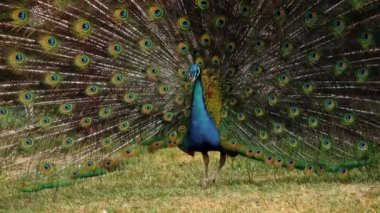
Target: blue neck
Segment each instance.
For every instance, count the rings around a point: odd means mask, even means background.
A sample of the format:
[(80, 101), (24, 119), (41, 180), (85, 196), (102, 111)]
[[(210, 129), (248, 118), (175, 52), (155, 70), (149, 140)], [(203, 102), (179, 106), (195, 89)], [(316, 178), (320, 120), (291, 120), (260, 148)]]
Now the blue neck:
[(198, 151), (202, 152), (213, 151), (219, 151), (221, 150), (219, 133), (213, 121), (208, 112), (206, 107), (201, 78), (198, 77), (193, 88), (192, 103), (189, 130), (185, 141), (183, 145), (183, 148), (188, 151)]
[(200, 121), (205, 120), (205, 118), (209, 117), (209, 115), (206, 106), (204, 96), (202, 82), (200, 77), (198, 77), (195, 82), (195, 84), (193, 90), (193, 94), (191, 116), (191, 120), (195, 120)]

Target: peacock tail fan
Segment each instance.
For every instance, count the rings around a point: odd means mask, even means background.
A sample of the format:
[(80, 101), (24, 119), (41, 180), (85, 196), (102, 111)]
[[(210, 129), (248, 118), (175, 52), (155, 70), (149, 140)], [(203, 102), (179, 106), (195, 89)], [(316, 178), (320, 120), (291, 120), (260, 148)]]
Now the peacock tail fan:
[(322, 171), (335, 172), (347, 177), (349, 169), (380, 162), (380, 126), (380, 27), (380, 2), (359, 0), (306, 1), (192, 0), (150, 0), (146, 1), (126, 0), (79, 0), (4, 0), (0, 5), (0, 172), (18, 181), (22, 191), (31, 192), (70, 185), (79, 179), (106, 174), (119, 168), (133, 156), (153, 152), (161, 148), (180, 146), (187, 134), (192, 100), (192, 83), (188, 76), (189, 65), (198, 64), (202, 71), (202, 81), (207, 109), (219, 130), (222, 149), (233, 156), (240, 154), (279, 167), (303, 169), (307, 174)]
[(317, 1), (310, 4), (304, 4), (300, 1), (293, 2), (275, 1), (278, 3), (254, 4), (258, 8), (251, 17), (255, 21), (247, 29), (246, 37), (251, 39), (250, 47), (240, 53), (234, 61), (225, 67), (222, 73), (224, 107), (222, 123), (223, 128), (222, 145), (228, 150), (279, 167), (303, 169), (307, 173), (336, 172), (346, 177), (349, 169), (379, 162), (379, 122), (380, 104), (379, 97), (379, 37), (375, 38), (380, 28), (374, 23), (379, 21), (379, 3), (366, 1)]

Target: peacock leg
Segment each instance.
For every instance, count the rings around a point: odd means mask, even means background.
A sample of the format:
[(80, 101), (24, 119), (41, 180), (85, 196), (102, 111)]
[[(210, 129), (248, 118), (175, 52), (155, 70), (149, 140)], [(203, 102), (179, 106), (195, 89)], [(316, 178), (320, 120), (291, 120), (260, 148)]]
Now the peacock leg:
[(221, 170), (225, 164), (227, 155), (225, 154), (227, 153), (221, 152), (220, 153), (220, 157), (219, 164), (216, 174), (213, 176), (212, 181), (215, 182), (216, 178), (218, 178), (220, 175)]
[(207, 185), (208, 179), (208, 173), (209, 163), (210, 159), (209, 161), (209, 156), (207, 152), (202, 152), (202, 155), (204, 163), (205, 169), (204, 174), (204, 178), (202, 182), (202, 183), (204, 186)]

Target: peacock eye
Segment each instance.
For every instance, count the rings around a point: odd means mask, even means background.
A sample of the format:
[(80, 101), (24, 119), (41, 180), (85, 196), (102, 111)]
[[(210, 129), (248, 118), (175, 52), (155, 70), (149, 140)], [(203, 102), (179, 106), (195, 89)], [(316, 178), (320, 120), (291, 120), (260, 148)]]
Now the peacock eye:
[(155, 13), (156, 16), (160, 16), (162, 12), (161, 10), (157, 9), (156, 9), (154, 13)]
[(58, 77), (60, 76), (54, 73), (51, 73), (50, 75), (50, 79), (52, 83), (54, 83), (59, 82), (60, 78)]
[(191, 22), (190, 21), (188, 18), (189, 17), (180, 17), (177, 22), (177, 26), (180, 30), (184, 30), (185, 31), (189, 29), (190, 29)]
[(307, 11), (304, 16), (304, 22), (306, 26), (310, 28), (316, 26), (316, 25), (318, 21), (318, 14), (316, 12), (312, 11)]
[(24, 58), (22, 53), (17, 53), (15, 56), (16, 61), (20, 62), (20, 61), (24, 60), (22, 59)]
[(316, 53), (314, 52), (312, 52), (308, 55), (312, 58), (315, 58), (316, 57)]
[(18, 18), (21, 20), (25, 20), (26, 18), (26, 12), (24, 11), (20, 11), (18, 14)]
[(364, 68), (360, 68), (359, 70), (359, 74), (362, 75), (364, 75), (366, 70)]
[(116, 45), (115, 44), (114, 49), (116, 52), (120, 52), (121, 50), (121, 46), (120, 45)]
[(145, 41), (144, 45), (145, 43), (145, 46), (150, 47), (151, 46), (151, 42), (149, 41)]
[(7, 113), (7, 110), (4, 108), (0, 108), (0, 114), (4, 115), (5, 114)]
[(369, 36), (368, 33), (362, 33), (361, 38), (364, 40), (368, 40)]
[(25, 99), (29, 100), (30, 98), (31, 100), (32, 96), (30, 93), (25, 93), (24, 98), (25, 96)]
[(51, 46), (54, 46), (56, 43), (56, 39), (54, 37), (50, 37), (48, 40), (48, 44)]
[(149, 9), (149, 14), (152, 18), (157, 19), (159, 19), (163, 17), (164, 13), (164, 12), (163, 8), (159, 5), (151, 5)]
[(336, 71), (336, 72), (341, 73), (345, 71), (347, 69), (348, 65), (347, 61), (343, 59), (344, 60), (340, 60), (336, 61), (335, 65)]
[(120, 17), (124, 18), (128, 17), (128, 12), (125, 10), (121, 10), (120, 13)]
[(277, 15), (275, 16), (280, 16), (281, 15), (281, 11), (280, 10), (276, 10), (275, 14)]
[(202, 10), (204, 10), (208, 8), (209, 6), (209, 2), (206, 0), (199, 0), (197, 1), (198, 7)]
[(366, 142), (362, 141), (359, 143), (359, 147), (362, 148), (364, 148), (366, 146)]
[(309, 11), (305, 14), (305, 18), (308, 19), (312, 19), (313, 17), (313, 13)]
[(218, 16), (216, 19), (216, 23), (215, 21), (216, 27), (217, 27), (221, 29), (221, 28), (225, 27), (226, 21), (226, 20), (225, 16)]
[(82, 63), (86, 64), (88, 61), (88, 57), (86, 56), (82, 56), (81, 59)]
[(340, 27), (341, 23), (341, 21), (339, 20), (335, 20), (334, 24), (335, 24), (336, 27)]
[(49, 170), (50, 169), (50, 165), (49, 164), (45, 164), (44, 167), (45, 170)]
[(82, 24), (82, 28), (84, 31), (88, 31), (90, 29), (90, 25), (89, 22), (85, 21), (87, 22), (83, 22)]

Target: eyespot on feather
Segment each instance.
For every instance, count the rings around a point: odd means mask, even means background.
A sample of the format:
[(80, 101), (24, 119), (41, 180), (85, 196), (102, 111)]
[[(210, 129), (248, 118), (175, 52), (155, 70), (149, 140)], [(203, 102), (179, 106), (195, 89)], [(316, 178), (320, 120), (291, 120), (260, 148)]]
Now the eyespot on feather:
[(90, 117), (85, 117), (81, 119), (80, 122), (80, 126), (83, 128), (89, 128), (92, 124), (92, 118)]
[(78, 37), (83, 38), (88, 38), (93, 32), (94, 28), (93, 24), (89, 21), (83, 18), (80, 18), (73, 22), (73, 28), (74, 32)]

